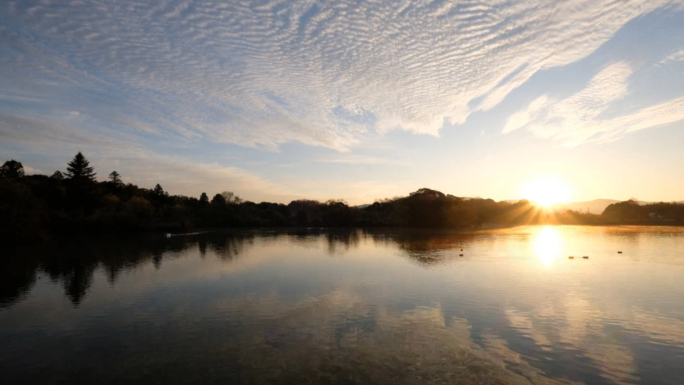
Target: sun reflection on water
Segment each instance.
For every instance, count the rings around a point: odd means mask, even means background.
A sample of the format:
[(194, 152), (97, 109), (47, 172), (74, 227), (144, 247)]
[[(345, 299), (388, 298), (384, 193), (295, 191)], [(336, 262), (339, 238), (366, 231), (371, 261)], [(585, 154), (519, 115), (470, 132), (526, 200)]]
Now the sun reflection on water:
[(545, 226), (539, 232), (535, 240), (535, 251), (540, 261), (546, 266), (552, 265), (553, 261), (561, 256), (561, 238), (557, 230), (550, 226)]

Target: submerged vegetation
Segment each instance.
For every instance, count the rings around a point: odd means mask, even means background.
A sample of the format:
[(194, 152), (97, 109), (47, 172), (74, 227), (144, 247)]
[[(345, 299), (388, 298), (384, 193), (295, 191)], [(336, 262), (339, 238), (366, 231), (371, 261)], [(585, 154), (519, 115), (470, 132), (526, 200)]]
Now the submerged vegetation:
[(311, 200), (296, 200), (287, 204), (245, 201), (228, 191), (210, 197), (204, 192), (199, 198), (176, 195), (171, 197), (159, 184), (150, 189), (124, 183), (117, 170), (110, 173), (107, 181), (97, 182), (95, 170), (80, 152), (67, 165), (67, 172), (56, 171), (52, 176), (40, 175), (25, 175), (23, 164), (14, 160), (6, 161), (0, 169), (0, 240), (13, 243), (44, 240), (54, 236), (137, 232), (146, 231), (188, 231), (199, 228), (238, 227), (428, 227), (463, 229), (511, 226), (529, 224), (651, 224), (684, 225), (684, 204), (672, 203), (658, 203), (642, 205), (632, 200), (609, 205), (601, 215), (591, 214), (568, 210), (557, 211), (539, 208), (525, 200), (514, 202), (496, 202), (490, 199), (463, 198), (424, 188), (403, 197), (381, 200), (364, 207), (352, 207), (340, 200), (317, 201)]

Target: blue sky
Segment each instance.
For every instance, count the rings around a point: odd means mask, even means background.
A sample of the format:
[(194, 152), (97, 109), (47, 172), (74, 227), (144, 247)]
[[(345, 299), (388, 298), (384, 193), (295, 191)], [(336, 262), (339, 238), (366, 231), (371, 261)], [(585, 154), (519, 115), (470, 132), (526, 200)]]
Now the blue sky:
[(77, 150), (83, 151), (102, 178), (115, 169), (128, 181), (148, 188), (159, 182), (170, 193), (194, 195), (232, 191), (248, 200), (287, 202), (296, 198), (343, 199), (355, 205), (407, 193), (426, 186), (456, 195), (517, 199), (525, 182), (544, 175), (561, 178), (570, 186), (573, 200), (603, 199), (684, 200), (684, 25), (684, 1), (326, 1), (86, 1), (0, 1), (0, 151), (4, 158), (20, 160), (29, 171), (49, 174), (62, 169)]

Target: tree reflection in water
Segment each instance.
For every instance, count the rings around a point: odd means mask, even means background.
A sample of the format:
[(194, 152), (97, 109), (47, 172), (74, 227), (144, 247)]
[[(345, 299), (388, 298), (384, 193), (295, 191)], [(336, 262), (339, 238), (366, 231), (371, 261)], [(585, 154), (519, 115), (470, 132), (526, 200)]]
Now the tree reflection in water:
[[(64, 378), (77, 378), (85, 370), (94, 378), (115, 379), (102, 364), (103, 360), (116, 367), (118, 375), (135, 382), (185, 382), (280, 383), (499, 383), (631, 383), (657, 373), (666, 382), (677, 374), (667, 369), (684, 356), (684, 335), (679, 302), (667, 303), (679, 287), (660, 278), (645, 285), (629, 266), (603, 263), (600, 255), (587, 261), (556, 257), (571, 247), (573, 252), (620, 243), (625, 254), (617, 257), (616, 250), (606, 251), (618, 261), (637, 261), (636, 249), (652, 241), (660, 254), (672, 253), (684, 242), (681, 234), (643, 239), (637, 233), (620, 230), (582, 229), (524, 228), (478, 233), (421, 230), (379, 229), (345, 231), (316, 229), (221, 232), (172, 237), (156, 236), (74, 241), (47, 249), (22, 250), (0, 261), (0, 300), (2, 326), (28, 323), (2, 336), (7, 350), (24, 354), (0, 354), (0, 363), (24, 362), (13, 366), (16, 374), (40, 361)], [(45, 295), (45, 278), (50, 279), (73, 307), (53, 309), (54, 298)], [(55, 316), (55, 320), (36, 323), (25, 314)], [(607, 284), (597, 272), (617, 272)], [(672, 264), (664, 274), (674, 274), (678, 266)], [(82, 350), (93, 354), (73, 360)], [(595, 235), (584, 238), (583, 230)]]
[[(201, 257), (205, 257), (209, 252), (223, 261), (229, 262), (234, 260), (254, 245), (257, 239), (263, 244), (279, 241), (286, 237), (289, 242), (302, 246), (319, 247), (319, 242), (324, 241), (328, 255), (341, 255), (359, 246), (361, 240), (366, 239), (385, 246), (397, 248), (409, 259), (420, 265), (426, 266), (451, 262), (460, 254), (471, 255), (470, 245), (475, 242), (479, 244), (495, 241), (497, 236), (484, 233), (453, 232), (448, 230), (404, 229), (386, 229), (342, 230), (313, 228), (308, 229), (266, 230), (230, 232), (215, 232), (167, 238), (160, 235), (153, 235), (133, 237), (109, 237), (92, 240), (72, 240), (48, 247), (11, 250), (8, 257), (0, 260), (0, 307), (10, 306), (22, 300), (35, 284), (37, 275), (43, 273), (63, 287), (65, 295), (76, 307), (82, 302), (93, 282), (93, 275), (97, 269), (103, 269), (110, 284), (114, 286), (121, 272), (152, 263), (156, 269), (160, 269), (164, 259), (177, 258), (185, 251), (196, 249)], [(552, 226), (546, 226), (534, 234), (524, 232), (518, 235), (522, 241), (533, 241), (536, 257), (545, 265), (549, 265), (560, 256), (563, 240)], [(633, 244), (638, 236), (638, 232), (615, 228), (606, 228), (607, 234)]]
[(362, 232), (355, 230), (337, 230), (329, 231), (321, 229), (303, 230), (294, 229), (285, 231), (217, 232), (167, 238), (160, 235), (129, 237), (105, 237), (94, 240), (73, 240), (38, 248), (10, 249), (9, 256), (0, 260), (0, 307), (10, 306), (21, 301), (34, 286), (38, 274), (43, 273), (55, 283), (63, 287), (65, 295), (76, 308), (81, 303), (87, 294), (93, 282), (93, 275), (98, 268), (103, 270), (110, 284), (114, 287), (119, 276), (123, 271), (136, 269), (146, 264), (153, 264), (156, 269), (160, 269), (165, 258), (177, 258), (180, 252), (197, 248), (200, 256), (205, 257), (208, 251), (224, 261), (229, 262), (237, 258), (248, 248), (252, 247), (257, 237), (264, 243), (284, 237), (301, 244), (315, 243), (321, 239), (325, 241), (329, 255), (336, 255), (358, 245)]

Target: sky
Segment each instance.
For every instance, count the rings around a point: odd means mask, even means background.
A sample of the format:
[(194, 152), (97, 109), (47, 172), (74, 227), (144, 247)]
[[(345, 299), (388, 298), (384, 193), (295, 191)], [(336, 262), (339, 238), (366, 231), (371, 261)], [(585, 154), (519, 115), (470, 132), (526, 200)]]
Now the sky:
[(541, 178), (555, 178), (568, 185), (570, 201), (635, 198), (645, 201), (684, 201), (684, 1), (571, 0), (567, 1), (346, 1), (76, 0), (0, 1), (0, 161), (17, 159), (29, 173), (49, 174), (62, 170), (77, 151), (82, 151), (103, 181), (115, 169), (125, 181), (149, 188), (160, 183), (168, 193), (195, 196), (231, 191), (246, 200), (286, 203), (294, 199), (343, 199), (352, 204), (364, 204), (427, 187), (458, 196), (502, 200), (523, 198), (526, 184)]

